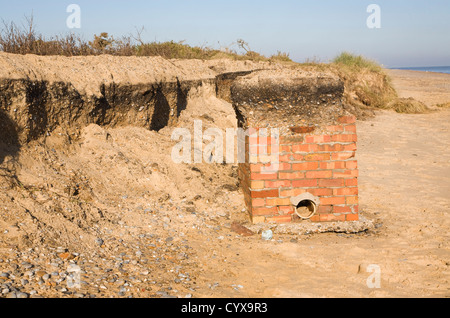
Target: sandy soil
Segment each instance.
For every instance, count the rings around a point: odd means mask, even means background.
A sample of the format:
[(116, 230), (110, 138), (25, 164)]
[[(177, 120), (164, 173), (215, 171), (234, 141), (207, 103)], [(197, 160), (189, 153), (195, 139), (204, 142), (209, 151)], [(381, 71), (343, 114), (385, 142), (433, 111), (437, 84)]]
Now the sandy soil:
[[(378, 230), (360, 235), (324, 234), (300, 237), (277, 237), (271, 242), (261, 242), (259, 237), (245, 239), (246, 244), (233, 244), (223, 251), (223, 260), (229, 264), (220, 280), (217, 276), (220, 262), (208, 265), (211, 269), (202, 277), (220, 282), (222, 290), (204, 292), (201, 296), (288, 297), (450, 297), (449, 269), (450, 263), (449, 236), (450, 222), (448, 218), (450, 211), (450, 109), (429, 114), (419, 115), (408, 115), (391, 112), (379, 112), (375, 118), (358, 123), (359, 143), (358, 159), (360, 170), (360, 200), (362, 215), (375, 221)], [(401, 97), (414, 97), (431, 106), (450, 101), (449, 91), (450, 77), (417, 72), (395, 71), (390, 74)], [(367, 281), (372, 272), (367, 271), (368, 264), (378, 265), (381, 270), (381, 288), (368, 288)], [(226, 292), (228, 285), (239, 284), (245, 287), (238, 292)]]
[(434, 106), (437, 104), (444, 104), (450, 102), (450, 74), (402, 70), (388, 70), (388, 73), (392, 79), (398, 93), (399, 97), (404, 98), (412, 97), (430, 106)]
[[(121, 127), (110, 129), (92, 125), (83, 129), (79, 141), (68, 148), (64, 134), (55, 132), (44, 141), (35, 142), (22, 150), (16, 162), (10, 157), (3, 157), (0, 232), (0, 280), (2, 297), (27, 296), (44, 297), (290, 297), (450, 297), (449, 213), (450, 209), (450, 109), (423, 115), (405, 115), (386, 111), (369, 120), (358, 122), (359, 141), (358, 158), (360, 170), (360, 200), (362, 215), (374, 221), (376, 229), (358, 234), (275, 235), (272, 241), (263, 241), (259, 233), (252, 236), (239, 235), (233, 222), (247, 224), (242, 195), (236, 186), (236, 167), (232, 165), (176, 165), (170, 159), (170, 150), (175, 143), (170, 139), (171, 129), (167, 128), (157, 133), (140, 128)], [(206, 125), (213, 127), (232, 127), (235, 123), (231, 104), (215, 98), (198, 97), (190, 100), (180, 119), (179, 127), (192, 128), (192, 118), (202, 118)], [(401, 96), (415, 91), (415, 79), (409, 87), (407, 78), (411, 73), (392, 72), (392, 76)], [(82, 288), (69, 289), (66, 282), (71, 273), (66, 269), (73, 264), (82, 269)], [(381, 288), (369, 288), (367, 281), (372, 274), (366, 269), (371, 263), (380, 267)], [(427, 92), (440, 91), (442, 82), (414, 73), (414, 77), (427, 82)], [(428, 103), (437, 103), (436, 94), (420, 95)], [(12, 167), (21, 167), (16, 172), (19, 182), (9, 174)], [(440, 94), (439, 101), (450, 101)]]

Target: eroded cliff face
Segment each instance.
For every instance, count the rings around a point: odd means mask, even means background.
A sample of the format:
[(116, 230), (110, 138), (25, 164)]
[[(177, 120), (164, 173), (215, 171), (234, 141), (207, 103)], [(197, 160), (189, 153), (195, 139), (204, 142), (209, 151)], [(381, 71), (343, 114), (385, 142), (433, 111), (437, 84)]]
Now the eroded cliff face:
[(226, 207), (227, 212), (242, 210), (237, 184), (235, 165), (187, 164), (175, 164), (171, 158), (172, 149), (178, 142), (171, 139), (171, 132), (176, 126), (192, 130), (194, 119), (203, 120), (203, 128), (216, 128), (223, 129), (237, 127), (236, 115), (231, 105), (225, 101), (230, 82), (224, 83), (222, 73), (235, 78), (258, 69), (280, 67), (275, 65), (238, 61), (165, 60), (161, 58), (148, 58), (99, 56), (78, 58), (25, 56), (0, 53), (0, 201), (4, 210), (0, 227), (6, 229), (13, 225), (17, 230), (0, 239), (0, 244), (24, 246), (67, 246), (74, 250), (94, 246), (99, 227), (120, 230), (124, 214), (133, 219), (153, 213), (159, 216), (169, 211), (211, 211), (219, 212)]
[(322, 126), (336, 121), (338, 117), (346, 114), (343, 104), (344, 83), (336, 76), (330, 73), (319, 73), (309, 72), (298, 69), (285, 69), (281, 70), (269, 70), (257, 71), (234, 80), (231, 86), (231, 98), (240, 122), (240, 126), (247, 128), (260, 128), (264, 127), (285, 128), (300, 126)]
[[(145, 211), (151, 209), (154, 216), (169, 211), (193, 211), (208, 215), (238, 213), (245, 207), (239, 190), (236, 164), (176, 164), (170, 156), (178, 141), (171, 138), (172, 129), (179, 127), (192, 131), (194, 120), (202, 120), (203, 130), (216, 127), (225, 133), (226, 128), (238, 128), (238, 118), (244, 113), (232, 107), (232, 89), (240, 79), (247, 84), (260, 73), (272, 72), (282, 79), (286, 76), (285, 67), (277, 64), (224, 60), (165, 60), (161, 58), (114, 57), (106, 56), (66, 58), (12, 55), (0, 52), (0, 199), (5, 208), (4, 221), (8, 224), (19, 224), (19, 230), (8, 241), (28, 246), (34, 244), (63, 244), (69, 246), (95, 246), (96, 227), (120, 228), (117, 222), (125, 217), (146, 219)], [(305, 80), (305, 96), (288, 95), (284, 92), (271, 89), (271, 83), (259, 83), (254, 88), (274, 105), (286, 105), (287, 121), (300, 114), (304, 121), (310, 112), (316, 109), (325, 109), (329, 112), (340, 108), (340, 94), (333, 94), (328, 99), (326, 91), (316, 91), (314, 85), (319, 84), (322, 89), (329, 86), (331, 91), (340, 93), (340, 81), (325, 74), (310, 71), (296, 74)], [(287, 103), (296, 98), (306, 102), (291, 110)], [(271, 115), (259, 102), (253, 105), (261, 115)], [(291, 81), (289, 73), (285, 81)]]
[(236, 78), (262, 68), (273, 68), (273, 65), (248, 62), (214, 61), (168, 61), (158, 57), (140, 58), (112, 57), (108, 56), (77, 58), (22, 56), (12, 55), (1, 53), (0, 58), (0, 108), (3, 117), (8, 118), (15, 125), (18, 142), (29, 142), (60, 127), (73, 134), (89, 124), (112, 127), (131, 125), (157, 131), (167, 126), (175, 126), (182, 111), (185, 110), (189, 99), (210, 90), (202, 90), (201, 87), (212, 87), (218, 96), (227, 99), (230, 82), (223, 79)]

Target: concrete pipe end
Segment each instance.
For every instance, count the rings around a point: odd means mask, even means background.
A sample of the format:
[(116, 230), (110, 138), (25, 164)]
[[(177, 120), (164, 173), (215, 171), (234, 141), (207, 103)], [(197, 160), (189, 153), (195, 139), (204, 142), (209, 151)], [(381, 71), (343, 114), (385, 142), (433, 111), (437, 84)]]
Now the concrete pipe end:
[(314, 216), (317, 212), (318, 208), (320, 204), (320, 199), (310, 193), (305, 193), (293, 198), (292, 196), (291, 201), (292, 204), (295, 208), (295, 214), (300, 218), (305, 220), (310, 218)]

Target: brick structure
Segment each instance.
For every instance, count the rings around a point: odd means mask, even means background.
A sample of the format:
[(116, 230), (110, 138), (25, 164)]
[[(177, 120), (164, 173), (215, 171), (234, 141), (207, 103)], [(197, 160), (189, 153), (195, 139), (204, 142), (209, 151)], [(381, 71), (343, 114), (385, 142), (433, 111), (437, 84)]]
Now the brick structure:
[[(260, 72), (239, 79), (232, 87), (231, 91), (233, 103), (239, 118), (239, 126), (249, 132), (245, 139), (246, 162), (239, 165), (239, 176), (247, 207), (253, 222), (295, 222), (307, 219), (314, 222), (341, 221), (358, 221), (358, 170), (355, 156), (357, 139), (355, 117), (347, 114), (342, 103), (343, 86), (340, 80), (330, 75), (319, 78), (297, 71), (280, 73)], [(309, 194), (317, 198), (320, 202), (312, 214), (303, 218), (292, 199), (303, 194)], [(272, 128), (278, 129), (279, 137), (273, 134)]]

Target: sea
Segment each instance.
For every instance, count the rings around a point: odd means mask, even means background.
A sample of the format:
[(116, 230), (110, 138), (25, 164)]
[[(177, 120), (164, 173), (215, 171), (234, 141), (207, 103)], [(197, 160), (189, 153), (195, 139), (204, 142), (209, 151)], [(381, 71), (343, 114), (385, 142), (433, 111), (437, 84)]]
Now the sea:
[(431, 67), (408, 67), (396, 68), (392, 68), (392, 69), (411, 70), (428, 72), (443, 73), (450, 74), (450, 66), (435, 66)]

